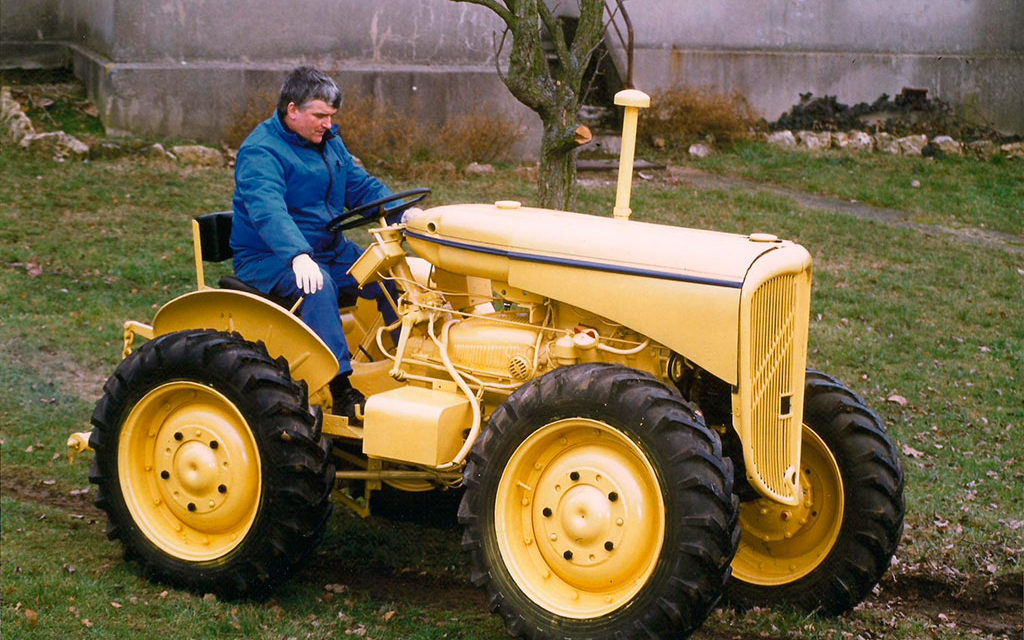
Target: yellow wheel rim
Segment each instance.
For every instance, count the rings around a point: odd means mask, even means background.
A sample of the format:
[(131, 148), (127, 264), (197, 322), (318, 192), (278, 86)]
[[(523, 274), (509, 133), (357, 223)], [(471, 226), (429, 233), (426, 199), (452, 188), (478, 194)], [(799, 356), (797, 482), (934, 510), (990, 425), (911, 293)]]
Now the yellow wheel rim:
[(815, 432), (805, 425), (803, 429), (801, 458), (803, 502), (795, 507), (781, 504), (765, 499), (744, 503), (740, 510), (741, 541), (732, 566), (734, 577), (747, 583), (765, 586), (776, 586), (793, 582), (813, 571), (831, 551), (842, 527), (844, 505), (843, 484), (838, 464), (825, 443)]
[(518, 587), (534, 602), (554, 614), (578, 620), (602, 616), (625, 605), (641, 590), (655, 569), (665, 533), (665, 508), (657, 475), (641, 448), (621, 432), (600, 421), (582, 418), (569, 418), (551, 423), (530, 435), (513, 454), (500, 479), (495, 503), (495, 527), (500, 555)]
[(182, 381), (165, 384), (150, 391), (133, 407), (122, 427), (118, 448), (118, 469), (121, 491), (132, 518), (146, 538), (162, 551), (184, 561), (208, 561), (224, 556), (240, 544), (254, 521), (259, 507), (261, 492), (260, 460), (256, 442), (244, 418), (232, 402), (216, 390), (196, 383)]

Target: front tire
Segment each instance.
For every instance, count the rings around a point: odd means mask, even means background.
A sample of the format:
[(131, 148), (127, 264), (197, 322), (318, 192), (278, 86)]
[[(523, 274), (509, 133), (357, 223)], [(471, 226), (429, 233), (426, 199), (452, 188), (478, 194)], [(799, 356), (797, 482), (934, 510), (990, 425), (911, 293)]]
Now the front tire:
[(544, 638), (681, 637), (698, 627), (719, 597), (737, 541), (735, 501), (731, 494), (732, 466), (722, 457), (719, 437), (705, 426), (697, 413), (676, 394), (646, 374), (617, 365), (587, 364), (558, 369), (521, 387), (495, 411), (471, 455), (464, 475), (466, 490), (458, 515), (465, 528), (463, 545), (471, 554), (473, 583), (486, 589), (491, 610), (502, 615), (511, 633), (536, 640)]
[(253, 593), (281, 581), (306, 559), (322, 537), (331, 508), (328, 496), (334, 480), (317, 415), (309, 410), (305, 386), (292, 380), (285, 361), (271, 359), (262, 344), (252, 344), (235, 335), (210, 331), (185, 331), (158, 337), (124, 360), (107, 382), (93, 416), (90, 443), (96, 453), (89, 479), (98, 485), (96, 505), (108, 513), (107, 537), (121, 539), (126, 557), (138, 560), (145, 574), (199, 592), (212, 592), (228, 598)]
[(841, 614), (862, 601), (886, 572), (901, 536), (905, 507), (903, 498), (904, 476), (897, 449), (877, 417), (858, 396), (831, 377), (816, 371), (808, 371), (806, 378), (801, 475), (805, 503), (792, 508), (763, 498), (743, 503), (740, 510), (741, 540), (733, 565), (733, 576), (726, 589), (727, 600), (741, 607), (791, 605), (830, 614)]

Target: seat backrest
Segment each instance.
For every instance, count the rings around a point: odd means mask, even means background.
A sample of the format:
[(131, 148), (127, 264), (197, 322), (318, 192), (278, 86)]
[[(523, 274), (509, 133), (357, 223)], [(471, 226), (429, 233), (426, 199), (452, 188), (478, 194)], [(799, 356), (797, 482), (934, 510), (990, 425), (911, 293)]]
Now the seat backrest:
[(195, 217), (199, 230), (201, 253), (202, 260), (210, 262), (220, 262), (231, 258), (233, 254), (230, 244), (233, 211), (220, 211)]

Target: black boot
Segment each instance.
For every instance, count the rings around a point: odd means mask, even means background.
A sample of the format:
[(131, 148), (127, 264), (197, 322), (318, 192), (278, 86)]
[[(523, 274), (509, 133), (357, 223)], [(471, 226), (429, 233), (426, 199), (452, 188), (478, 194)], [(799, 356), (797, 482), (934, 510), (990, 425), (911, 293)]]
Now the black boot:
[(347, 417), (350, 424), (360, 424), (361, 420), (357, 417), (357, 408), (360, 415), (365, 404), (365, 396), (352, 386), (349, 379), (349, 374), (337, 376), (328, 383), (332, 398), (332, 414)]

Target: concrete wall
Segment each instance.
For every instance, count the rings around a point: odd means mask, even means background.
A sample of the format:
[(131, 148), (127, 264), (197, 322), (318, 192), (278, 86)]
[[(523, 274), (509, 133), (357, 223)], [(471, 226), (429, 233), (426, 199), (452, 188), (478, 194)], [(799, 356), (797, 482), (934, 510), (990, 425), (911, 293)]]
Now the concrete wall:
[(1024, 2), (1014, 0), (767, 0), (758, 3), (743, 0), (642, 0), (628, 5), (636, 36), (634, 84), (647, 90), (686, 86), (742, 92), (767, 119), (775, 119), (797, 102), (800, 92), (835, 95), (842, 103), (871, 102), (882, 93), (897, 94), (904, 87), (929, 89), (929, 95), (954, 104), (969, 116), (983, 119), (1008, 132), (1024, 133)]
[(501, 24), (496, 15), (481, 7), (444, 0), (389, 0), (385, 3), (344, 0), (328, 3), (311, 0), (249, 0), (244, 3), (226, 3), (221, 0), (48, 0), (11, 7), (9, 0), (2, 3), (0, 66), (36, 66), (31, 57), (59, 41), (65, 58), (85, 82), (109, 132), (190, 138), (206, 141), (219, 141), (249, 107), (248, 101), (275, 96), (287, 72), (299, 64), (313, 64), (334, 76), (348, 93), (370, 94), (390, 101), (409, 112), (409, 118), (440, 124), (466, 113), (487, 110), (522, 124), (527, 133), (515, 152), (528, 155), (539, 144), (539, 118), (511, 96), (495, 72), (494, 30)]
[[(525, 147), (534, 147), (540, 121), (512, 98), (494, 72), (493, 36), (502, 24), (486, 8), (444, 0), (334, 0), (250, 0), (240, 3), (206, 0), (3, 0), (0, 4), (0, 67), (75, 63), (108, 128), (148, 135), (217, 140), (244, 110), (250, 97), (275, 92), (287, 70), (300, 63), (314, 64), (334, 74), (344, 85), (408, 105), (411, 117), (442, 123), (483, 103), (532, 127)], [(800, 93), (833, 94), (842, 102), (872, 101), (883, 93), (896, 94), (905, 86), (920, 88), (1010, 132), (1024, 133), (1024, 2), (1017, 0), (690, 0), (632, 0), (626, 4), (636, 31), (635, 85), (649, 91), (681, 85), (743, 92), (762, 115), (773, 120), (797, 101)], [(573, 6), (568, 0), (547, 0), (553, 5)]]

